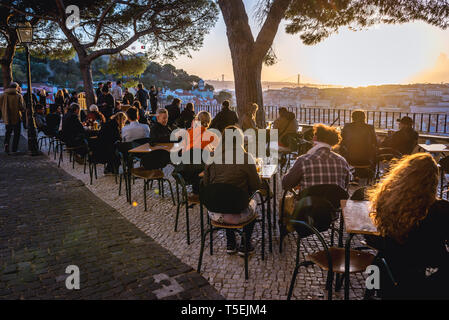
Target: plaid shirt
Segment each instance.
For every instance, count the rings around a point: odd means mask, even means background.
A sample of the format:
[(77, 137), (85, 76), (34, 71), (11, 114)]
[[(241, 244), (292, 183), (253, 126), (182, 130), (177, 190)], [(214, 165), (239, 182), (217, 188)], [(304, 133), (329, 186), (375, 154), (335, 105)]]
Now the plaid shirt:
[(323, 184), (334, 184), (339, 186), (346, 190), (350, 177), (350, 167), (346, 160), (341, 156), (331, 151), (329, 148), (323, 147), (310, 154), (303, 155), (298, 158), (293, 166), (283, 178), (282, 185), (284, 189), (290, 189), (299, 186), (303, 189), (316, 185)]

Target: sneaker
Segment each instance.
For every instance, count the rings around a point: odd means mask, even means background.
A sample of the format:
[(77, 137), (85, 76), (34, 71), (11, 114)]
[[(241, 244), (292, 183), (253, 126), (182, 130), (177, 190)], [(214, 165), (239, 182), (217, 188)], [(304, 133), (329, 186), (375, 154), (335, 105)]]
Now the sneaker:
[(235, 254), (237, 251), (236, 245), (235, 244), (231, 245), (229, 243), (227, 246), (226, 253), (230, 255)]
[[(238, 255), (244, 257), (245, 255), (245, 249), (243, 245), (241, 244), (239, 247), (238, 251)], [(248, 255), (251, 255), (255, 250), (254, 245), (253, 247), (250, 243), (248, 250), (247, 249)]]

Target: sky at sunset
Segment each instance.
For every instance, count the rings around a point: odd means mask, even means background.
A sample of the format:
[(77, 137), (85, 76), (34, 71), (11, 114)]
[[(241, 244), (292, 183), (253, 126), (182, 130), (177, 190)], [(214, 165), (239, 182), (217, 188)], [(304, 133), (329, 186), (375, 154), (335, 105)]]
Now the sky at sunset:
[[(449, 30), (442, 30), (422, 22), (418, 22), (401, 25), (379, 25), (364, 31), (355, 32), (344, 29), (315, 46), (307, 46), (301, 43), (298, 35), (285, 34), (285, 21), (280, 26), (274, 42), (274, 48), (279, 61), (276, 65), (262, 68), (262, 81), (285, 81), (296, 82), (297, 74), (301, 73), (301, 82), (350, 86), (359, 86), (389, 84), (402, 84), (420, 82), (449, 82)], [(202, 49), (192, 53), (192, 58), (182, 57), (172, 63), (176, 66), (205, 79), (221, 80), (221, 74), (225, 74), (225, 80), (233, 80), (232, 63), (227, 41), (225, 25), (221, 15), (216, 25), (206, 37)], [(245, 0), (245, 4), (254, 36), (257, 36), (258, 28), (253, 19), (253, 11), (255, 0)]]

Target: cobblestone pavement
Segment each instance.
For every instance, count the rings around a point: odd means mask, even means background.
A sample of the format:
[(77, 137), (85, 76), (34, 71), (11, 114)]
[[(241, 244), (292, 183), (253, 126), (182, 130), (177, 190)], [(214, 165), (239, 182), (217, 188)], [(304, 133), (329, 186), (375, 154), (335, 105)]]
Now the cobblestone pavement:
[[(68, 160), (63, 165), (73, 176), (57, 168), (56, 164), (48, 160), (47, 156), (31, 157), (26, 155), (8, 156), (3, 153), (3, 137), (0, 138), (0, 299), (208, 299), (223, 299), (216, 289), (190, 267), (165, 249), (149, 236), (157, 232), (147, 231), (153, 227), (125, 215), (127, 210), (122, 210), (120, 215), (113, 207), (129, 208), (123, 197), (110, 200), (110, 196), (116, 195), (116, 186), (111, 178), (101, 177), (95, 183), (95, 187), (104, 186), (98, 194), (101, 198), (96, 197), (97, 189), (90, 187), (91, 191), (84, 186), (87, 177), (78, 171), (79, 167), (74, 171), (67, 168)], [(65, 287), (67, 265), (77, 265), (80, 269), (80, 290), (70, 290)], [(143, 218), (153, 218), (152, 214), (144, 214), (140, 207), (134, 210)], [(22, 138), (20, 150), (27, 150)], [(166, 227), (161, 233), (167, 232), (166, 237), (172, 237)], [(103, 199), (114, 205), (106, 204)]]
[[(132, 198), (136, 203), (136, 207), (127, 203), (125, 195), (118, 196), (118, 187), (113, 176), (103, 176), (103, 165), (98, 165), (98, 178), (90, 185), (88, 172), (84, 175), (82, 166), (76, 163), (73, 170), (66, 155), (61, 167), (69, 173), (84, 182), (89, 190), (115, 209), (127, 220), (131, 222), (141, 230), (179, 258), (182, 262), (196, 269), (200, 248), (200, 229), (199, 208), (195, 207), (190, 212), (190, 224), (191, 244), (187, 246), (186, 237), (185, 208), (181, 208), (178, 231), (174, 232), (176, 209), (170, 198), (170, 191), (166, 187), (166, 195), (163, 199), (154, 188), (148, 194), (148, 211), (144, 212), (143, 193), (143, 184), (141, 180), (136, 180), (132, 188)], [(210, 256), (207, 242), (203, 260), (201, 275), (227, 299), (248, 299), (252, 300), (265, 299), (286, 299), (287, 293), (295, 263), (296, 242), (292, 234), (284, 240), (284, 252), (279, 254), (279, 232), (275, 234), (273, 240), (273, 252), (269, 254), (267, 245), (265, 261), (261, 260), (261, 228), (257, 226), (254, 233), (253, 240), (256, 247), (256, 251), (249, 260), (249, 280), (245, 281), (244, 276), (244, 260), (236, 255), (227, 255), (225, 251), (225, 236), (224, 231), (214, 232), (214, 254)], [(327, 299), (325, 288), (326, 273), (316, 266), (301, 267), (298, 276), (292, 299)], [(365, 278), (363, 274), (351, 275), (350, 299), (363, 299)], [(317, 240), (312, 236), (303, 241), (305, 247), (301, 253), (301, 258), (321, 247)], [(79, 204), (84, 199), (74, 192), (73, 206)], [(334, 299), (343, 299), (343, 290), (334, 294)], [(171, 179), (171, 165), (164, 170), (167, 177)], [(353, 240), (353, 246), (360, 245), (358, 237)], [(329, 234), (325, 233), (325, 237), (329, 241)], [(52, 156), (49, 160), (54, 161)]]

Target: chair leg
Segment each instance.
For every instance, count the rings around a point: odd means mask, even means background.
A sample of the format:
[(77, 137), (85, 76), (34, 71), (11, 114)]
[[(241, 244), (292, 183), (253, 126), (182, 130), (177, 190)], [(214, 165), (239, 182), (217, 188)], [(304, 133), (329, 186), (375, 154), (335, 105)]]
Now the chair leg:
[(292, 278), (289, 289), (287, 297), (287, 300), (291, 300), (291, 298), (295, 283), (296, 279), (299, 269), (300, 246), (300, 239), (298, 236), (297, 246), (296, 257), (296, 261), (295, 268), (293, 273)]
[(145, 209), (143, 210), (147, 211), (147, 199), (146, 188), (147, 182), (144, 178), (143, 192), (144, 190), (144, 207)]
[(188, 201), (186, 198), (186, 206), (185, 204), (186, 212), (186, 226), (187, 240), (187, 244), (190, 245), (190, 234), (189, 217), (189, 210)]
[(122, 176), (120, 173), (119, 178), (119, 191), (118, 195), (121, 196), (121, 192), (122, 182)]
[(207, 233), (211, 233), (211, 235), (213, 231), (212, 227), (211, 229), (207, 230), (201, 238), (201, 244), (199, 260), (198, 261), (197, 272), (200, 273), (202, 262), (203, 255), (204, 251), (205, 242), (207, 234)]
[(245, 272), (245, 280), (248, 280), (249, 276), (248, 271), (248, 248), (250, 240), (251, 239), (247, 239), (245, 230), (244, 232), (243, 230), (242, 235), (242, 241), (244, 245), (245, 254), (244, 258)]
[(329, 270), (327, 276), (326, 290), (328, 291), (328, 300), (332, 300), (332, 296), (333, 278), (334, 278), (332, 270)]
[(176, 205), (175, 201), (172, 187), (171, 183), (168, 179), (164, 179), (166, 182), (167, 180), (168, 185), (169, 185), (171, 197), (173, 202), (173, 205)]
[(175, 227), (174, 231), (177, 232), (178, 221), (180, 209), (181, 203), (179, 197), (179, 190), (178, 183), (176, 183), (176, 187), (177, 203), (177, 209), (175, 221)]

